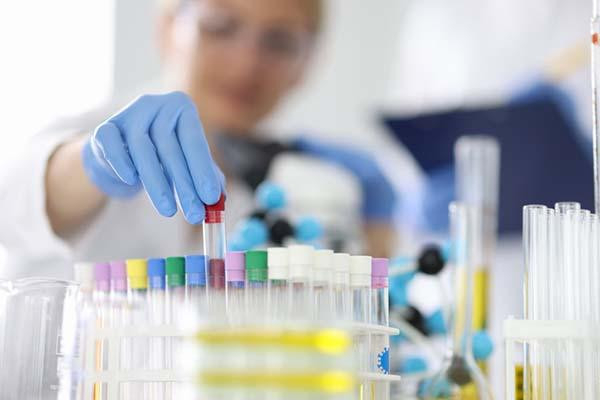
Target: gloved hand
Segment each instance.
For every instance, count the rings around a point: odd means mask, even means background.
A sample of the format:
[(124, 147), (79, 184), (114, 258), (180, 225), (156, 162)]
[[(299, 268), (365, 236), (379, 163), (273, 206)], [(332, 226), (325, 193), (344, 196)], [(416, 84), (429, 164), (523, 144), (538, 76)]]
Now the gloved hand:
[(164, 216), (173, 216), (177, 210), (177, 199), (187, 221), (195, 224), (204, 220), (204, 205), (217, 203), (225, 184), (223, 175), (213, 160), (195, 105), (188, 96), (180, 92), (159, 95), (143, 95), (96, 128), (95, 132), (83, 148), (82, 157), (84, 168), (91, 181), (105, 194), (112, 197), (127, 197), (133, 195), (143, 188), (159, 213)]
[(362, 205), (362, 213), (367, 221), (380, 221), (389, 222), (394, 212), (397, 200), (395, 191), (373, 158), (367, 153), (357, 150), (323, 143), (314, 139), (306, 138), (297, 138), (292, 145), (298, 150), (336, 164), (348, 170), (356, 176), (361, 185), (363, 198)]

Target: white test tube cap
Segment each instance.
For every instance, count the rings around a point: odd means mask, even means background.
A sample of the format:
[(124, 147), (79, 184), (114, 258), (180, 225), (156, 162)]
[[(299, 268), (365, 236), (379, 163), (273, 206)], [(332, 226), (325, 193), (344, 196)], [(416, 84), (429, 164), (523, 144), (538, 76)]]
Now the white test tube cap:
[(333, 268), (332, 263), (334, 251), (332, 250), (324, 249), (320, 249), (315, 251), (314, 274), (314, 280), (320, 282), (325, 281), (329, 281), (331, 276), (331, 272)]
[(268, 279), (287, 280), (289, 277), (289, 252), (287, 248), (281, 247), (272, 247), (267, 249), (268, 257), (267, 263), (268, 265)]
[(293, 279), (309, 279), (314, 263), (314, 255), (315, 251), (312, 246), (304, 245), (293, 245), (289, 247), (289, 277)]
[(334, 253), (332, 260), (332, 265), (335, 272), (348, 273), (349, 275), (350, 267), (350, 255), (346, 253)]
[(372, 257), (368, 256), (350, 256), (350, 282), (351, 286), (371, 286), (371, 279)]
[(89, 262), (79, 262), (74, 264), (74, 280), (79, 283), (82, 291), (92, 291), (94, 288), (94, 264)]

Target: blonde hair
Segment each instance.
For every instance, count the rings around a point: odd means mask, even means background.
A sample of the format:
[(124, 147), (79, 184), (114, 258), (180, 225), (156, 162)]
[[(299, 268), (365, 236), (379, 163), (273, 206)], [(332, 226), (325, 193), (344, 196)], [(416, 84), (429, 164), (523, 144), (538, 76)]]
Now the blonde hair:
[[(319, 33), (322, 28), (324, 17), (324, 0), (301, 0), (304, 8), (309, 19), (309, 28), (312, 33)], [(158, 4), (161, 10), (165, 12), (175, 12), (184, 2), (192, 0), (158, 0)]]

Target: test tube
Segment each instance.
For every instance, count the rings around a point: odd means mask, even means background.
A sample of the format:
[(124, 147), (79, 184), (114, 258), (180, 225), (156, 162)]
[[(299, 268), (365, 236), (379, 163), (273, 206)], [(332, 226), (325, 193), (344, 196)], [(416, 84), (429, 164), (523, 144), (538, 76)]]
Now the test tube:
[(288, 248), (289, 252), (289, 297), (290, 319), (295, 320), (310, 320), (313, 314), (312, 311), (313, 306), (312, 285), (311, 279), (314, 262), (314, 248), (307, 245), (293, 245)]
[[(152, 258), (147, 261), (148, 269), (148, 286), (150, 318), (149, 323), (155, 326), (162, 326), (165, 322), (166, 293), (165, 295), (166, 283), (165, 277), (166, 273), (165, 259), (159, 258)], [(165, 368), (165, 355), (166, 339), (163, 337), (153, 337), (150, 339), (149, 360), (149, 367), (154, 370), (160, 370)], [(165, 384), (161, 382), (153, 382), (150, 386), (151, 399), (161, 400), (165, 399)]]
[(79, 285), (80, 292), (82, 296), (82, 300), (89, 303), (92, 301), (94, 288), (94, 264), (87, 262), (79, 262), (74, 264), (74, 279)]
[(287, 320), (289, 311), (288, 281), (289, 277), (289, 252), (287, 248), (279, 247), (272, 247), (267, 249), (268, 255), (268, 310), (269, 318), (275, 321), (282, 321)]
[(352, 305), (350, 287), (350, 255), (345, 253), (335, 253), (332, 258), (333, 266), (333, 285), (334, 301), (335, 315), (340, 319), (346, 321), (350, 321), (353, 319), (352, 310)]
[(122, 326), (124, 322), (124, 310), (127, 298), (127, 282), (125, 262), (121, 261), (113, 261), (109, 263), (110, 267), (110, 300), (111, 308), (110, 325), (117, 327)]
[(332, 250), (323, 249), (315, 250), (315, 260), (313, 272), (313, 288), (315, 319), (322, 321), (330, 321), (333, 315), (333, 293), (332, 289), (333, 273), (332, 259), (334, 254)]
[(260, 250), (247, 251), (245, 256), (246, 276), (246, 292), (247, 316), (264, 317), (267, 309), (268, 293), (268, 288), (267, 251)]
[(216, 315), (222, 316), (225, 311), (225, 274), (224, 261), (226, 250), (225, 211), (225, 196), (222, 194), (217, 203), (205, 206), (206, 215), (203, 224), (203, 239), (205, 259), (205, 273), (207, 277), (207, 296), (209, 310)]
[(207, 307), (206, 282), (206, 268), (205, 270), (206, 258), (204, 255), (189, 255), (185, 257), (185, 296), (186, 302), (197, 316), (206, 316)]
[[(111, 327), (118, 328), (123, 327), (127, 322), (127, 283), (126, 266), (124, 261), (112, 261), (109, 263), (110, 267), (110, 319), (109, 323)], [(119, 358), (119, 364), (122, 368), (126, 367), (129, 361), (129, 348), (126, 346), (130, 345), (128, 339), (123, 338), (121, 342)], [(125, 400), (130, 399), (129, 392), (129, 388), (127, 384), (122, 384), (119, 389), (119, 398)]]
[[(383, 326), (389, 326), (389, 308), (388, 277), (389, 263), (387, 258), (372, 258), (371, 283), (371, 322)], [(389, 352), (390, 344), (388, 334), (371, 334), (371, 372), (383, 374), (389, 374)], [(384, 400), (389, 398), (390, 388), (389, 382), (383, 381), (378, 382), (373, 382), (372, 392), (375, 394), (373, 398)]]
[(245, 253), (240, 251), (228, 252), (225, 257), (226, 292), (226, 307), (227, 317), (231, 325), (238, 325), (244, 322), (246, 317), (245, 312)]
[[(166, 324), (175, 325), (179, 324), (182, 317), (182, 312), (185, 307), (185, 261), (184, 257), (175, 256), (166, 258), (165, 268), (166, 276), (166, 311), (165, 320)], [(175, 361), (181, 341), (177, 338), (167, 338), (166, 343), (166, 351), (165, 362), (167, 370), (176, 368)], [(168, 381), (165, 385), (165, 390), (167, 399), (172, 399), (176, 398), (177, 390), (176, 384)]]
[[(146, 324), (148, 320), (146, 312), (148, 293), (147, 288), (148, 284), (147, 277), (147, 261), (144, 259), (129, 259), (125, 261), (128, 280), (128, 289), (127, 293), (129, 308), (129, 325), (136, 326)], [(147, 353), (149, 346), (148, 338), (144, 337), (129, 337), (130, 349), (128, 369), (141, 370), (148, 368), (148, 360)], [(146, 399), (149, 397), (149, 386), (141, 382), (130, 382), (129, 386), (133, 394), (137, 394), (136, 397)]]
[[(109, 311), (108, 304), (110, 289), (110, 265), (107, 263), (96, 263), (94, 266), (94, 284), (93, 301), (97, 312), (96, 315), (97, 326), (103, 328), (109, 326)], [(101, 371), (106, 367), (105, 363), (107, 359), (106, 352), (107, 348), (103, 340), (96, 343), (96, 367), (97, 371)], [(102, 398), (102, 386), (98, 383), (94, 383), (94, 395), (98, 398)]]
[[(371, 296), (370, 292), (371, 286), (371, 269), (372, 260), (370, 256), (350, 256), (350, 282), (352, 297), (353, 320), (356, 322), (369, 324), (371, 321)], [(356, 338), (355, 342), (360, 370), (364, 372), (368, 372), (370, 363), (370, 334), (362, 334)]]

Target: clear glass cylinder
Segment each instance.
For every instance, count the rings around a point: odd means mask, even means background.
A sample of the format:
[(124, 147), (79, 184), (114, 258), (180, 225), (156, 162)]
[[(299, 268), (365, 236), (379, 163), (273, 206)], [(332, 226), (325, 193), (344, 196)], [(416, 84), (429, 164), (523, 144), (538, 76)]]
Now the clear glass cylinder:
[(451, 333), (447, 351), (441, 368), (424, 389), (424, 399), (492, 399), (489, 386), (473, 357), (471, 340), (473, 289), (473, 245), (480, 242), (472, 237), (479, 232), (474, 224), (476, 209), (460, 203), (452, 203), (449, 208), (450, 214), (450, 231), (453, 250), (452, 259), (454, 279), (454, 298), (451, 316)]

